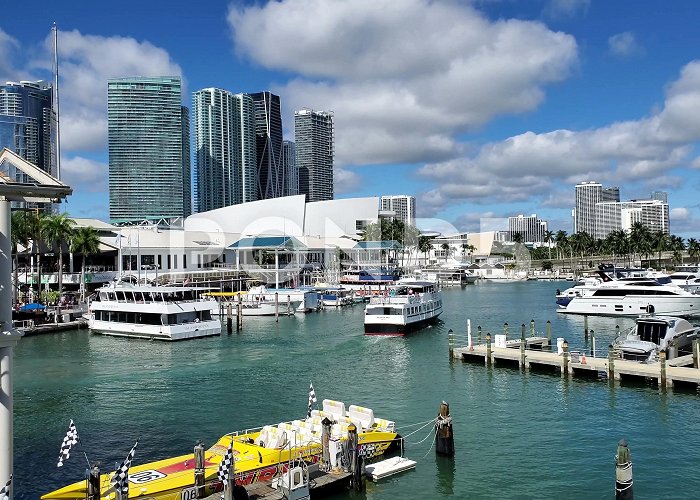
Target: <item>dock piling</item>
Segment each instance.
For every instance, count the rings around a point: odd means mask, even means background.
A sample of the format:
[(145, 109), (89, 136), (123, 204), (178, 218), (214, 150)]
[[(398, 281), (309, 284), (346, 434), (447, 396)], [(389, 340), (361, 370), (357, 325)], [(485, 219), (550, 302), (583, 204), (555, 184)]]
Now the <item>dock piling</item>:
[(526, 358), (526, 349), (525, 351), (526, 343), (524, 338), (520, 346), (520, 368), (521, 370), (525, 370), (527, 369)]
[(277, 323), (279, 320), (279, 293), (277, 292), (275, 292), (275, 319)]
[(631, 454), (629, 450), (628, 445), (625, 439), (621, 439), (618, 444), (616, 459), (616, 469), (615, 496), (616, 500), (633, 500), (634, 496), (633, 491), (633, 474), (631, 458)]
[(569, 377), (570, 367), (570, 354), (568, 348), (568, 342), (565, 338), (562, 343), (562, 350), (563, 362), (562, 377)]
[(667, 385), (668, 381), (667, 376), (666, 356), (666, 352), (662, 350), (659, 352), (660, 372), (659, 383), (659, 387), (664, 390), (668, 387)]
[(227, 306), (227, 333), (230, 334), (232, 333), (232, 320), (233, 322), (232, 313), (232, 304), (229, 302)]
[(358, 449), (358, 440), (357, 427), (351, 423), (348, 427), (348, 439), (347, 444), (350, 455), (351, 488), (356, 492), (360, 492), (364, 490), (364, 475), (362, 472), (362, 458)]
[[(473, 348), (472, 334), (471, 321), (470, 319), (467, 319), (467, 345), (469, 349)], [(452, 355), (451, 358), (452, 360)]]
[(696, 369), (700, 368), (699, 367), (700, 351), (700, 343), (698, 339), (694, 339), (692, 343), (693, 361), (693, 367)]
[(99, 467), (95, 466), (87, 471), (87, 487), (88, 491), (87, 496), (87, 500), (100, 500), (101, 495), (100, 486), (100, 471)]
[(526, 327), (524, 323), (522, 324), (521, 325), (521, 344), (524, 344), (526, 341)]
[(449, 404), (444, 401), (440, 404), (439, 413), (435, 424), (436, 440), (436, 454), (446, 456), (450, 457), (454, 456), (454, 439), (452, 421), (449, 410)]
[(530, 335), (531, 337), (535, 337), (535, 321), (533, 318), (530, 323)]
[(487, 331), (486, 336), (486, 357), (485, 362), (487, 366), (491, 366), (491, 354), (492, 350), (491, 345), (491, 335)]
[(292, 315), (291, 300), (291, 298), (289, 294), (287, 296), (287, 315)]
[(204, 455), (204, 446), (202, 442), (198, 441), (194, 448), (194, 459), (195, 463), (194, 474), (194, 482), (196, 498), (205, 498), (205, 478)]
[(584, 315), (584, 332), (586, 343), (588, 340), (588, 316), (586, 315)]
[(608, 378), (611, 382), (615, 380), (615, 360), (614, 353), (611, 345), (608, 352)]
[(242, 298), (240, 294), (239, 294), (238, 298), (237, 309), (237, 332), (241, 331), (242, 329), (243, 324), (242, 303)]
[(591, 329), (590, 331), (591, 343), (591, 356), (595, 358), (596, 343), (595, 339), (595, 335), (594, 330)]
[(448, 329), (448, 344), (449, 356), (451, 362), (453, 358), (454, 348), (454, 333), (452, 329)]
[(507, 322), (505, 322), (503, 328), (503, 333), (505, 336), (506, 342), (508, 338), (509, 329), (509, 326)]
[(482, 340), (482, 330), (481, 326), (477, 326), (478, 343), (481, 344)]

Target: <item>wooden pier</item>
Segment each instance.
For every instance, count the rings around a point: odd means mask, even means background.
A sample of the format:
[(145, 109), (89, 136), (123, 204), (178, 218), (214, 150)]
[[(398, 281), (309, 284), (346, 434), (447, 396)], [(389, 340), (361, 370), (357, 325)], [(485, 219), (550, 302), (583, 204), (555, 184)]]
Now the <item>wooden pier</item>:
[(601, 374), (611, 380), (618, 381), (633, 378), (656, 381), (659, 387), (670, 388), (679, 383), (700, 386), (700, 369), (698, 369), (698, 359), (692, 355), (683, 356), (667, 361), (662, 351), (659, 362), (645, 363), (616, 358), (611, 352), (607, 358), (588, 356), (586, 352), (569, 352), (566, 346), (561, 353), (549, 352), (548, 338), (538, 337), (526, 338), (527, 349), (523, 347), (521, 340), (507, 341), (507, 347), (494, 347), (488, 338), (487, 343), (464, 347), (450, 347), (451, 357), (467, 362), (477, 362), (490, 366), (516, 366), (523, 371), (534, 369), (550, 369), (564, 377), (583, 376), (596, 379)]

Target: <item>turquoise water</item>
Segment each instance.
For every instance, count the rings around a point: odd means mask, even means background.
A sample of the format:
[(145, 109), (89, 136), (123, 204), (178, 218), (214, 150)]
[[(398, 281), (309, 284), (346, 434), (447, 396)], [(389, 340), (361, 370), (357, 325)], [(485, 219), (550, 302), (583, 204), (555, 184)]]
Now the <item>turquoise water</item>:
[[(529, 282), (510, 284), (488, 284), (444, 290), (445, 313), (440, 324), (405, 338), (364, 337), (361, 306), (282, 318), (246, 318), (243, 333), (170, 344), (90, 335), (86, 330), (23, 338), (15, 352), (15, 499), (29, 499), (83, 477), (86, 463), (81, 451), (108, 470), (124, 458), (135, 440), (139, 439), (135, 464), (189, 452), (199, 438), (208, 446), (228, 431), (302, 417), (306, 411), (309, 381), (313, 381), (319, 399), (336, 399), (373, 408), (378, 416), (395, 420), (398, 427), (433, 419), (442, 400), (448, 400), (455, 424), (455, 460), (436, 458), (430, 438), (426, 439), (428, 428), (407, 438), (406, 456), (419, 462), (415, 470), (375, 484), (368, 483), (366, 493), (341, 495), (336, 498), (384, 499), (479, 498), (613, 498), (615, 443), (624, 436), (629, 442), (634, 462), (635, 498), (692, 498), (700, 485), (694, 466), (700, 462), (700, 448), (691, 444), (700, 424), (700, 397), (694, 392), (664, 392), (644, 384), (610, 387), (606, 381), (561, 378), (545, 373), (522, 374), (517, 370), (448, 361), (447, 332), (450, 328), (463, 335), (467, 317), (486, 331), (500, 332), (504, 322), (509, 322), (511, 335), (520, 336), (520, 324), (535, 319), (538, 333), (550, 319), (554, 337), (565, 336), (573, 349), (585, 347), (582, 318), (555, 314), (553, 292), (565, 282)], [(82, 440), (63, 468), (56, 468), (58, 452), (70, 418), (74, 419)], [(615, 325), (628, 326), (630, 320), (590, 319), (588, 327), (595, 330), (599, 349), (613, 340)]]

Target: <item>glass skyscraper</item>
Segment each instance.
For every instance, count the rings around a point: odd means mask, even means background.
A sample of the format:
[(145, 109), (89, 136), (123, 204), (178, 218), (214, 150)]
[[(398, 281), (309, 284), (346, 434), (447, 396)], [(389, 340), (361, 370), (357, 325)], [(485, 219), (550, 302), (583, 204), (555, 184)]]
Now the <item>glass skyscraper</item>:
[(108, 80), (109, 185), (110, 195), (110, 219), (114, 222), (135, 222), (141, 220), (169, 220), (189, 215), (191, 211), (191, 193), (189, 145), (189, 112), (181, 106), (181, 79), (177, 77), (133, 77)]
[(208, 88), (193, 93), (193, 100), (195, 137), (195, 162), (197, 182), (196, 190), (197, 208), (199, 213), (227, 206), (256, 200), (258, 192), (256, 153), (255, 107), (252, 97), (245, 94), (233, 94), (225, 90)]
[(284, 196), (291, 196), (299, 194), (299, 180), (298, 169), (296, 163), (296, 152), (295, 143), (291, 141), (283, 141), (283, 168), (286, 176)]
[(283, 141), (280, 102), (279, 96), (267, 91), (250, 94), (254, 102), (257, 150), (258, 190), (258, 199), (274, 198), (284, 196), (286, 175), (283, 169), (282, 146)]
[(295, 112), (295, 137), (297, 160), (297, 166), (299, 170), (299, 194), (305, 194), (307, 202), (330, 200), (334, 197), (333, 171), (334, 161), (334, 135), (333, 112), (317, 111), (303, 109)]
[(0, 86), (0, 150), (6, 147), (48, 173), (56, 176), (56, 122), (54, 113), (52, 109), (52, 87), (44, 81), (23, 81), (18, 83), (12, 82)]

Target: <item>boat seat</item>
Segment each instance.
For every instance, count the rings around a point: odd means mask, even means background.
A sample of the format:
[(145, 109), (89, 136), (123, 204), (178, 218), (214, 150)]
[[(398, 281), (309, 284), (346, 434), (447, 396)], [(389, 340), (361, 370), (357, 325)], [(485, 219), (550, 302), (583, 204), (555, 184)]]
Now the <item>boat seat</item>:
[(349, 408), (348, 415), (353, 421), (359, 430), (365, 430), (371, 428), (374, 422), (374, 417), (373, 410), (361, 406), (351, 405)]
[(331, 437), (335, 439), (346, 439), (348, 436), (348, 424), (333, 424), (331, 428)]
[(304, 421), (298, 420), (293, 420), (291, 423), (293, 429), (298, 430), (302, 428), (305, 423)]
[(290, 446), (294, 447), (295, 445), (299, 445), (299, 440), (297, 428), (296, 428), (290, 423), (282, 423), (278, 425), (278, 431), (282, 434), (282, 438), (280, 446), (286, 448)]
[(379, 418), (374, 420), (374, 423), (373, 427), (375, 430), (379, 430), (393, 432), (395, 431), (395, 422), (384, 419)]
[(346, 414), (345, 404), (342, 402), (331, 400), (324, 399), (322, 404), (324, 412), (331, 414), (336, 417), (341, 416), (345, 416)]
[(323, 418), (324, 417), (318, 416), (313, 416), (313, 415), (305, 420), (307, 424), (316, 425), (321, 425)]
[(260, 433), (256, 442), (257, 445), (270, 449), (278, 448), (281, 444), (283, 436), (279, 429), (268, 425), (263, 428)]

